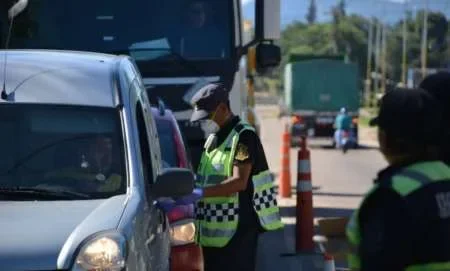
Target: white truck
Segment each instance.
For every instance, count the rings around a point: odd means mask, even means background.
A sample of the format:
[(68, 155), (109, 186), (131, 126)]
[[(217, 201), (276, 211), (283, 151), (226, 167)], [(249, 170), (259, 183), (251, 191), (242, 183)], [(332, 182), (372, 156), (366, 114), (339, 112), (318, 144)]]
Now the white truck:
[[(222, 81), (231, 88), (230, 100), (233, 112), (245, 118), (248, 112), (247, 103), (247, 54), (250, 48), (256, 48), (256, 69), (262, 72), (279, 64), (280, 60), (280, 49), (272, 43), (280, 37), (280, 0), (130, 0), (126, 1), (112, 0), (20, 0), (21, 5), (25, 3), (25, 7), (21, 7), (20, 13), (14, 18), (9, 48), (40, 48), (88, 51), (129, 55), (133, 57), (145, 81), (150, 99), (156, 103), (159, 97), (173, 111), (188, 142), (194, 167), (198, 164), (205, 137), (200, 127), (188, 122), (193, 109), (182, 98), (186, 91), (200, 80), (212, 82)], [(8, 11), (16, 1), (6, 0), (0, 6), (1, 45), (5, 44), (9, 27)], [(244, 33), (244, 7), (254, 12), (254, 34), (249, 40)]]

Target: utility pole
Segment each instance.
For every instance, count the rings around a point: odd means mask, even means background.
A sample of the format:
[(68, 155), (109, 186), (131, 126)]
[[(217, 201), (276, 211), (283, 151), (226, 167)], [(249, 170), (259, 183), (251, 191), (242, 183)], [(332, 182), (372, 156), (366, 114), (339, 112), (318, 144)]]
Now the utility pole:
[(423, 21), (422, 39), (421, 54), (421, 63), (422, 79), (426, 77), (427, 71), (427, 57), (428, 37), (428, 0), (425, 0), (425, 9)]
[(380, 59), (380, 53), (381, 33), (381, 24), (378, 20), (376, 23), (376, 32), (375, 51), (375, 76), (374, 89), (375, 94), (378, 94), (379, 90), (379, 79)]
[(388, 28), (387, 30), (387, 25), (383, 25), (382, 29), (381, 42), (381, 91), (382, 93), (386, 93), (386, 63), (387, 43), (386, 39)]
[(403, 38), (402, 47), (402, 72), (401, 81), (404, 87), (405, 85), (406, 87), (406, 82), (407, 62), (407, 16), (407, 10), (406, 5), (407, 5), (405, 1), (405, 10), (402, 33), (402, 40)]
[(372, 66), (373, 46), (373, 23), (376, 21), (373, 19), (369, 21), (368, 38), (368, 47), (367, 62), (366, 81), (366, 85), (365, 96), (366, 104), (370, 105), (371, 91), (371, 82)]

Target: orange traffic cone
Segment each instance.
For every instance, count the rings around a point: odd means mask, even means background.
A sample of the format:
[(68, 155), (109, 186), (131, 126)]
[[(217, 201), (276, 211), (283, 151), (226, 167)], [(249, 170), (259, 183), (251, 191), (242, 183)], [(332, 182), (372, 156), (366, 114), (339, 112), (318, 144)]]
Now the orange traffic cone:
[(284, 132), (282, 136), (281, 160), (281, 171), (279, 183), (279, 195), (284, 198), (288, 198), (291, 197), (291, 187), (290, 164), (290, 135), (288, 130), (288, 126), (286, 123)]
[(301, 145), (298, 152), (297, 183), (296, 224), (296, 252), (305, 251), (314, 251), (313, 235), (314, 233), (313, 212), (312, 185), (311, 178), (311, 169), (310, 152), (307, 147), (306, 137), (302, 137)]
[(324, 271), (335, 271), (335, 265), (333, 256), (329, 255), (330, 254), (325, 253), (324, 258)]

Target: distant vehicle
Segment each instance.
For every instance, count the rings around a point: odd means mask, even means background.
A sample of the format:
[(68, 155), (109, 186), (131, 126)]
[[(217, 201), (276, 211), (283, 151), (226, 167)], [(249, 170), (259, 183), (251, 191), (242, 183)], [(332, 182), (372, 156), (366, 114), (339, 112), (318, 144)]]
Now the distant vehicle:
[[(203, 259), (201, 249), (194, 241), (196, 228), (194, 222), (194, 205), (187, 206), (179, 206), (168, 213), (171, 230), (171, 242), (172, 246), (171, 257), (171, 271), (199, 271), (203, 270)], [(174, 117), (172, 111), (165, 108), (164, 104), (160, 101), (158, 107), (152, 107), (152, 112), (157, 128), (163, 164), (166, 167), (178, 167), (192, 170), (192, 167), (182, 134)]]
[(0, 161), (0, 265), (2, 270), (149, 270), (168, 271), (170, 267), (170, 229), (168, 219), (164, 212), (155, 206), (155, 199), (162, 197), (178, 197), (190, 193), (193, 188), (193, 173), (186, 169), (163, 168), (156, 127), (151, 115), (147, 114), (151, 109), (142, 79), (130, 57), (79, 52), (32, 50), (1, 51), (0, 65), (7, 69), (0, 73), (0, 82), (5, 84), (0, 101), (0, 146), (2, 157)]
[(345, 62), (343, 57), (337, 56), (325, 56), (293, 55), (285, 68), (285, 99), (282, 107), (291, 118), (291, 145), (296, 146), (301, 142), (301, 136), (305, 136), (313, 138), (324, 138), (329, 139), (334, 143), (334, 130), (333, 125), (336, 117), (341, 107), (346, 107), (349, 115), (353, 118), (355, 138), (358, 138), (358, 129), (357, 120), (359, 115), (360, 97), (359, 76), (358, 66), (353, 63), (349, 63)]

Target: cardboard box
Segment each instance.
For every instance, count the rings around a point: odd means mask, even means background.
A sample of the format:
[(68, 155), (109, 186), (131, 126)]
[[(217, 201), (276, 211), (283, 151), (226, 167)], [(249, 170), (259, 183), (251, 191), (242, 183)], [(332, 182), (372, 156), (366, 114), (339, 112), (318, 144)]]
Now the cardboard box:
[(327, 238), (334, 237), (345, 237), (345, 233), (346, 225), (348, 224), (349, 218), (347, 217), (336, 217), (334, 218), (327, 218), (319, 219), (318, 222), (319, 230), (320, 234), (327, 237)]

